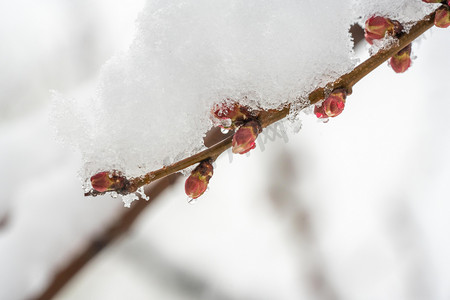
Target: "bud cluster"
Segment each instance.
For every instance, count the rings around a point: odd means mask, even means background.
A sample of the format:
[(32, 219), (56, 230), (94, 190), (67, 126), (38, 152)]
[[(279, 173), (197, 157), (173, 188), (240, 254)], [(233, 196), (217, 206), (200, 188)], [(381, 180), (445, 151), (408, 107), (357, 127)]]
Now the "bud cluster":
[(332, 92), (319, 106), (315, 106), (314, 110), (314, 114), (320, 119), (326, 119), (330, 117), (335, 117), (342, 113), (343, 109), (344, 110), (347, 93), (344, 89), (337, 89)]
[[(365, 26), (365, 37), (367, 41), (371, 44), (373, 43), (373, 40), (382, 39), (387, 35), (392, 36), (398, 36), (403, 31), (403, 26), (397, 21), (388, 19), (384, 17), (378, 16), (373, 16), (366, 21)], [(411, 63), (411, 44), (401, 50), (391, 58), (389, 63), (393, 69), (397, 73), (403, 73), (410, 67)]]
[(235, 102), (229, 103), (223, 103), (217, 104), (213, 107), (212, 112), (213, 117), (218, 121), (220, 127), (227, 129), (236, 130), (236, 131), (233, 137), (232, 146), (232, 152), (236, 154), (243, 154), (248, 152), (256, 147), (256, 143), (255, 142), (259, 134), (263, 130), (260, 123), (255, 116), (250, 113), (250, 109)]
[(371, 44), (373, 44), (373, 40), (383, 39), (387, 35), (391, 36), (395, 36), (401, 33), (404, 27), (397, 21), (386, 18), (379, 16), (373, 16), (365, 22), (365, 39)]
[(191, 199), (195, 199), (199, 197), (206, 191), (209, 181), (213, 174), (213, 168), (211, 160), (206, 160), (201, 162), (190, 174), (185, 183), (185, 192)]
[[(255, 148), (257, 137), (262, 130), (262, 127), (259, 121), (255, 116), (251, 114), (249, 109), (235, 102), (229, 103), (224, 102), (215, 105), (211, 111), (213, 117), (220, 127), (225, 129), (236, 130), (233, 136), (232, 143), (232, 153), (244, 154)], [(212, 160), (208, 159), (201, 162), (191, 173), (185, 183), (185, 192), (191, 199), (195, 199), (201, 196), (206, 191), (209, 181), (213, 174), (213, 169)]]

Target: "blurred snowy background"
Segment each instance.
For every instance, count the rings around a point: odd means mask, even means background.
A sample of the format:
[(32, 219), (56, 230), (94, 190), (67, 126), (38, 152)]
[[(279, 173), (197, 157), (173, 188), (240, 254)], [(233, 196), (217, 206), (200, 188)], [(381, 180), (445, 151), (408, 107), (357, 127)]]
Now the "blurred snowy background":
[[(385, 64), (356, 85), (342, 115), (324, 125), (311, 116), (303, 116), (303, 128), (299, 133), (260, 138), (258, 147), (248, 156), (223, 156), (218, 162), (208, 192), (194, 205), (187, 204), (181, 179), (152, 203), (127, 235), (103, 252), (74, 278), (56, 298), (61, 299), (328, 299), (450, 299), (450, 197), (447, 192), (450, 181), (450, 120), (445, 114), (450, 108), (448, 82), (450, 31), (434, 28), (412, 47), (416, 57), (410, 70), (401, 75), (396, 74)], [(93, 1), (19, 0), (12, 2), (0, 2), (0, 268), (0, 299), (32, 299), (43, 290), (57, 270), (63, 266), (124, 210), (120, 200), (108, 197), (84, 198), (78, 174), (81, 164), (79, 156), (55, 142), (53, 129), (49, 122), (52, 89), (74, 97), (89, 97), (93, 92), (100, 68), (113, 54), (126, 49), (133, 37), (134, 21), (144, 4), (144, 0), (124, 1)], [(363, 43), (356, 51), (363, 58), (368, 47)]]

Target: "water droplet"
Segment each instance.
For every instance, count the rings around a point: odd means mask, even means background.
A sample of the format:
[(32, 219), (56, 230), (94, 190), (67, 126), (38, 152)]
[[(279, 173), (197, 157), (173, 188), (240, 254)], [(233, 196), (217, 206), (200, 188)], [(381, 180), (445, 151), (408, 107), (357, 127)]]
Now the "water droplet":
[(228, 134), (229, 130), (224, 128), (221, 128), (221, 132), (224, 134)]

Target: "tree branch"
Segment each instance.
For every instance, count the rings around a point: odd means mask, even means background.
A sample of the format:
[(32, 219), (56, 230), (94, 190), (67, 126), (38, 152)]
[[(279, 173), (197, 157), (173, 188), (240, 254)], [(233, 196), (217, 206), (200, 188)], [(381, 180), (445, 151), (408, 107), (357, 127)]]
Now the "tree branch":
[[(343, 75), (335, 81), (329, 83), (324, 87), (317, 88), (309, 94), (308, 99), (310, 104), (314, 104), (324, 99), (328, 93), (336, 89), (341, 88), (345, 89), (350, 94), (354, 85), (384, 62), (409, 44), (433, 26), (435, 11), (418, 22), (406, 33), (401, 34), (398, 38), (398, 42), (386, 49), (382, 49), (348, 73)], [(139, 188), (156, 180), (180, 171), (190, 166), (207, 159), (215, 160), (221, 154), (232, 146), (232, 135), (222, 141), (214, 145), (203, 151), (157, 170), (148, 173), (143, 176), (129, 179), (124, 188), (115, 192), (121, 194), (126, 194), (133, 193)], [(257, 117), (264, 128), (286, 117), (290, 111), (292, 105), (288, 104), (282, 110), (268, 110), (260, 111)], [(85, 196), (94, 196), (103, 193), (92, 190), (85, 194)]]
[(174, 183), (178, 177), (176, 173), (153, 184), (146, 189), (146, 194), (151, 194), (151, 197), (149, 201), (136, 201), (129, 210), (126, 211), (99, 235), (93, 239), (89, 245), (80, 253), (76, 256), (65, 266), (58, 271), (44, 290), (33, 299), (36, 300), (47, 300), (53, 298), (79, 271), (90, 261), (99, 254), (102, 250), (110, 245), (125, 233), (126, 233), (138, 217), (166, 188)]

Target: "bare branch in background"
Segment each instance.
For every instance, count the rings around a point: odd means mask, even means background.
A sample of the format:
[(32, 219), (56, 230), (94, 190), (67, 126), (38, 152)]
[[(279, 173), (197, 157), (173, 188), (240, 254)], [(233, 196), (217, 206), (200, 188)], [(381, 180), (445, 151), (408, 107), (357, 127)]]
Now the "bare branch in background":
[(7, 226), (9, 218), (8, 215), (3, 215), (5, 216), (1, 216), (0, 219), (0, 230), (4, 228), (6, 226)]
[(315, 232), (314, 223), (314, 214), (302, 199), (300, 194), (294, 189), (300, 181), (298, 177), (302, 174), (297, 174), (293, 166), (292, 157), (289, 152), (284, 151), (275, 157), (277, 158), (271, 163), (271, 171), (268, 189), (268, 193), (274, 212), (284, 220), (289, 220), (286, 223), (286, 230), (289, 234), (289, 241), (297, 253), (302, 253), (306, 266), (298, 266), (298, 272), (305, 275), (305, 281), (308, 285), (312, 299), (323, 300), (336, 300), (340, 299), (339, 295), (329, 277), (326, 267), (320, 254), (321, 253)]
[(113, 221), (111, 226), (105, 229), (103, 233), (96, 238), (94, 238), (84, 251), (77, 256), (55, 275), (53, 279), (41, 294), (33, 299), (38, 300), (47, 300), (52, 298), (92, 259), (98, 255), (103, 250), (128, 231), (132, 225), (139, 216), (166, 188), (174, 183), (177, 179), (179, 174), (174, 174), (152, 184), (146, 189), (146, 193), (152, 195), (149, 201), (135, 201), (131, 208), (127, 209), (117, 220)]
[[(149, 201), (135, 201), (131, 208), (127, 209), (117, 220), (113, 221), (111, 226), (105, 229), (104, 232), (94, 239), (91, 242), (82, 253), (75, 257), (61, 270), (56, 274), (53, 279), (41, 294), (34, 299), (38, 300), (51, 299), (86, 265), (103, 250), (109, 246), (120, 237), (125, 234), (147, 207), (156, 200), (159, 195), (167, 188), (175, 183), (180, 174), (173, 174), (152, 184), (145, 189), (145, 193), (151, 196)], [(218, 128), (214, 128), (207, 135), (204, 140), (205, 145), (210, 145), (216, 143), (224, 136)]]

